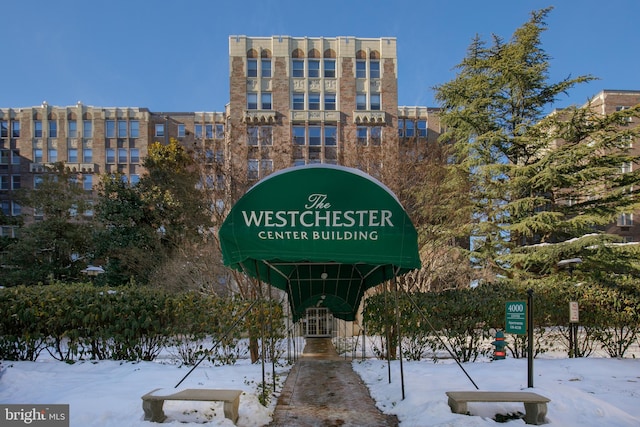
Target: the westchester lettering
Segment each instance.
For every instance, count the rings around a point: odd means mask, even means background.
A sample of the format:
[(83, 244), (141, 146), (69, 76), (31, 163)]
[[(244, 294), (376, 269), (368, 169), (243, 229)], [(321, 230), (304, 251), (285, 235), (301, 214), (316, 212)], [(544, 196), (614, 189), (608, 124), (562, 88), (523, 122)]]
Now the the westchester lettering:
[[(370, 228), (393, 227), (392, 212), (388, 210), (330, 210), (331, 205), (326, 194), (310, 194), (304, 206), (304, 210), (287, 210), (275, 211), (271, 210), (257, 211), (241, 211), (246, 227), (260, 227), (257, 236), (263, 240), (325, 240), (338, 241), (361, 240), (378, 240), (378, 231)], [(344, 230), (361, 226), (362, 230)], [(308, 231), (304, 228), (317, 229)]]
[(308, 203), (304, 205), (305, 210), (273, 211), (269, 210), (261, 211), (242, 211), (246, 226), (269, 227), (281, 228), (286, 227), (352, 227), (393, 227), (392, 218), (392, 212), (388, 210), (329, 210), (331, 204), (327, 202), (327, 195), (321, 194), (311, 194), (308, 198)]

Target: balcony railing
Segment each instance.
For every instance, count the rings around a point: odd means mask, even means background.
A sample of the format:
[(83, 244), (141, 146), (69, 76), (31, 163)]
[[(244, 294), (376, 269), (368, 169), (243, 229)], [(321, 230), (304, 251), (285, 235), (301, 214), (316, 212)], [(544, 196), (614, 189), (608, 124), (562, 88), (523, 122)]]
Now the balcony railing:
[[(78, 173), (93, 173), (96, 169), (96, 165), (92, 163), (73, 163), (65, 162), (64, 166), (68, 171)], [(30, 163), (30, 173), (44, 173), (49, 172), (55, 169), (55, 164), (51, 163)]]
[(362, 110), (358, 110), (353, 112), (353, 120), (354, 124), (365, 125), (382, 125), (386, 124), (386, 113), (382, 111)]
[(339, 111), (327, 110), (290, 110), (290, 120), (297, 122), (319, 121), (326, 122), (338, 122), (340, 115)]
[(253, 125), (268, 124), (275, 124), (276, 120), (276, 112), (272, 110), (246, 110), (243, 120), (245, 123)]

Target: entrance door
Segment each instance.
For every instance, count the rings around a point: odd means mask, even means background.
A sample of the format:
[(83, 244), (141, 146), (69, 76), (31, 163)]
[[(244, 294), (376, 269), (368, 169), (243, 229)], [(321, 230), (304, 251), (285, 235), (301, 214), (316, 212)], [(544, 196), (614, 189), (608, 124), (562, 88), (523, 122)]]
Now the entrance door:
[(331, 336), (332, 330), (333, 317), (327, 307), (313, 307), (306, 310), (306, 327), (305, 336), (310, 337), (324, 337)]

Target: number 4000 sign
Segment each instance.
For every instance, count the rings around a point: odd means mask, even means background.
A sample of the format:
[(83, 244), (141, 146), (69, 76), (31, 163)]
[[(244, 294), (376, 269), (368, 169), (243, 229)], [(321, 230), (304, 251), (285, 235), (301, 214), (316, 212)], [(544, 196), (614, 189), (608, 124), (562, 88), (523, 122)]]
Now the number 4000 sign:
[(506, 314), (505, 325), (506, 323), (505, 331), (509, 333), (525, 335), (527, 330), (526, 325), (526, 301), (510, 301), (506, 303)]

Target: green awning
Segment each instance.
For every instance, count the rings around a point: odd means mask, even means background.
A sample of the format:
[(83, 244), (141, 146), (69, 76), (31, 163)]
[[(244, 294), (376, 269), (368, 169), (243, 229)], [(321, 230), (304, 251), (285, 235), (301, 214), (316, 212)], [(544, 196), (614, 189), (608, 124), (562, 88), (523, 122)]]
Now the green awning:
[(224, 264), (287, 292), (295, 320), (304, 315), (307, 307), (325, 305), (338, 318), (353, 320), (366, 290), (394, 277), (420, 267), (416, 231), (408, 216), (393, 193), (380, 182), (356, 169), (327, 165), (310, 165), (285, 169), (272, 174), (255, 185), (234, 205), (219, 231)]

